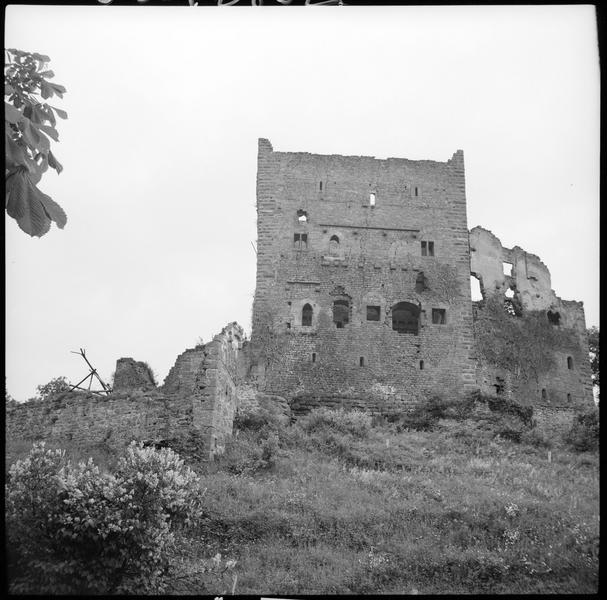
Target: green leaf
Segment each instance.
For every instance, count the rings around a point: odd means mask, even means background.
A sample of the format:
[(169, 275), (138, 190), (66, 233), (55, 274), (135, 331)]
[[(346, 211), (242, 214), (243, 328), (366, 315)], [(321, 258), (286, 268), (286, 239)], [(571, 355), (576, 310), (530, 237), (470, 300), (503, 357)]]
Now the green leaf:
[(7, 202), (6, 209), (8, 214), (16, 220), (19, 227), (28, 235), (42, 237), (50, 228), (51, 220), (41, 202), (38, 198), (36, 192), (38, 192), (27, 176), (23, 171), (18, 171), (8, 178), (6, 183), (7, 187)]
[(55, 75), (53, 71), (51, 70), (47, 71), (41, 72), (40, 71), (39, 76), (47, 78), (51, 78)]
[(51, 197), (34, 188), (38, 195), (38, 199), (42, 204), (47, 215), (60, 229), (64, 228), (67, 222), (67, 218), (66, 214), (59, 204), (54, 201)]
[(35, 59), (40, 61), (46, 63), (50, 62), (50, 58), (48, 56), (39, 54), (40, 53), (32, 53), (32, 57)]
[(6, 130), (5, 135), (5, 143), (6, 169), (13, 172), (17, 167), (24, 166), (26, 163), (24, 148), (15, 141)]
[(67, 119), (68, 117), (67, 113), (63, 110), (59, 109), (55, 107), (50, 107), (56, 112), (57, 116), (58, 116), (63, 119)]
[(24, 119), (24, 114), (16, 108), (10, 104), (5, 102), (5, 120), (11, 123), (15, 124), (19, 122)]
[(56, 158), (51, 151), (49, 151), (48, 156), (48, 163), (50, 167), (56, 170), (59, 175), (63, 169), (63, 167)]
[(47, 84), (49, 85), (60, 98), (62, 98), (64, 93), (66, 93), (66, 88), (63, 86), (58, 84), (52, 83)]
[(43, 80), (42, 81), (41, 79), (40, 84), (41, 95), (43, 99), (47, 99), (53, 96), (54, 95), (54, 91), (50, 84)]
[(55, 141), (59, 141), (58, 134), (58, 132), (52, 127), (45, 125), (41, 124), (37, 126), (39, 130), (40, 130), (46, 134), (50, 137)]

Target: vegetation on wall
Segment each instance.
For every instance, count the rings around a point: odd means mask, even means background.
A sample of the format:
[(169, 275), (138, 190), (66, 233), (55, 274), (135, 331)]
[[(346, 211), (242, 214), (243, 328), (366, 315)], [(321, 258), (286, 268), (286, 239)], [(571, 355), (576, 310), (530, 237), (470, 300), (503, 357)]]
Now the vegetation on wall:
[(485, 300), (474, 323), (474, 332), (478, 357), (490, 364), (515, 373), (517, 377), (527, 380), (537, 379), (540, 374), (547, 372), (555, 366), (553, 348), (558, 347), (575, 349), (577, 344), (576, 333), (572, 330), (550, 324), (543, 311), (528, 311), (519, 317), (510, 314), (504, 310), (503, 300), (494, 294)]
[(589, 354), (593, 385), (597, 387), (600, 391), (599, 355), (599, 344), (600, 332), (598, 327), (593, 326), (587, 330), (589, 349)]

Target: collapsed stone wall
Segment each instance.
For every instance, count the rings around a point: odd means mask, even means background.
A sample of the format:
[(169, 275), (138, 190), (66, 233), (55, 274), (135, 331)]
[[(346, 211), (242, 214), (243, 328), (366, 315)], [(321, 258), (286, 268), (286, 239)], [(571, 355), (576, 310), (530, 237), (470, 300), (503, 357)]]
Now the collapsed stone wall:
[(592, 406), (592, 389), (583, 303), (561, 300), (552, 289), (549, 270), (539, 258), (517, 246), (513, 249), (503, 248), (498, 238), (492, 232), (476, 226), (470, 232), (471, 274), (479, 280), (483, 300), (474, 303), (474, 324), (477, 365), (477, 380), (482, 393), (502, 394), (544, 410), (537, 413), (545, 414), (553, 408), (559, 415), (571, 410)]
[(187, 437), (197, 429), (193, 416), (193, 404), (191, 398), (166, 395), (155, 390), (146, 392), (115, 392), (106, 396), (85, 392), (67, 392), (43, 401), (32, 401), (6, 407), (6, 442), (43, 440), (61, 444), (67, 442), (74, 447), (86, 447), (103, 442), (113, 445), (125, 445), (134, 440), (156, 442)]
[[(223, 452), (227, 440), (232, 434), (233, 421), (238, 402), (236, 391), (243, 370), (241, 353), (244, 342), (244, 332), (237, 322), (228, 325), (208, 343), (204, 347), (204, 358), (194, 378), (191, 389), (184, 389), (183, 392), (192, 396), (194, 404), (194, 415), (201, 428), (205, 442), (205, 453), (210, 456)], [(195, 360), (183, 353), (178, 360), (189, 362)], [(172, 379), (169, 375), (166, 383), (171, 384)]]
[(149, 367), (132, 359), (118, 359), (114, 391), (108, 395), (80, 392), (63, 393), (46, 400), (6, 406), (6, 442), (48, 440), (59, 444), (66, 443), (73, 447), (86, 447), (100, 442), (115, 445), (126, 444), (133, 440), (152, 443), (171, 442), (197, 444), (201, 457), (208, 458), (223, 450), (227, 438), (231, 435), (233, 419), (237, 404), (236, 386), (243, 371), (241, 352), (244, 341), (243, 329), (236, 323), (230, 323), (206, 345), (186, 351), (180, 355), (161, 388), (155, 388), (149, 376)]
[(114, 379), (113, 390), (119, 392), (133, 390), (147, 390), (154, 389), (156, 384), (153, 373), (149, 366), (144, 362), (136, 361), (132, 358), (121, 358), (117, 361)]

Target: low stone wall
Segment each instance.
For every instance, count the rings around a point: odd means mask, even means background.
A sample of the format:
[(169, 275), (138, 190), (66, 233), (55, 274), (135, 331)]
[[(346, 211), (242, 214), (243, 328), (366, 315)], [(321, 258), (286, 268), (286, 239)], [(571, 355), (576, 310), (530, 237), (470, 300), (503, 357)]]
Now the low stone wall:
[(153, 443), (168, 442), (179, 447), (179, 442), (194, 441), (198, 455), (207, 459), (223, 451), (226, 440), (231, 434), (237, 404), (236, 387), (244, 370), (240, 353), (245, 335), (238, 324), (230, 323), (206, 345), (189, 350), (180, 355), (161, 388), (156, 388), (147, 365), (129, 358), (120, 359), (117, 363), (114, 392), (108, 395), (100, 395), (87, 392), (71, 392), (60, 394), (48, 400), (6, 406), (6, 444), (47, 440), (58, 444), (65, 443), (73, 447), (84, 447), (103, 442), (114, 445), (125, 445), (133, 440)]
[(560, 406), (541, 405), (534, 407), (534, 417), (538, 428), (552, 438), (560, 438), (571, 429), (576, 411), (570, 407)]
[(331, 409), (343, 408), (349, 410), (355, 409), (375, 414), (388, 414), (396, 412), (405, 412), (410, 411), (417, 407), (422, 402), (412, 402), (394, 395), (382, 397), (370, 395), (350, 395), (328, 394), (324, 395), (314, 394), (301, 394), (288, 399), (292, 414), (296, 417), (306, 414), (314, 409), (324, 407)]
[(73, 447), (86, 446), (102, 442), (118, 445), (127, 445), (131, 440), (156, 442), (188, 436), (195, 428), (202, 432), (202, 423), (194, 423), (192, 398), (166, 395), (156, 391), (149, 392), (119, 393), (103, 396), (85, 392), (67, 392), (46, 400), (13, 405), (6, 408), (6, 442), (44, 440), (59, 443), (65, 442)]

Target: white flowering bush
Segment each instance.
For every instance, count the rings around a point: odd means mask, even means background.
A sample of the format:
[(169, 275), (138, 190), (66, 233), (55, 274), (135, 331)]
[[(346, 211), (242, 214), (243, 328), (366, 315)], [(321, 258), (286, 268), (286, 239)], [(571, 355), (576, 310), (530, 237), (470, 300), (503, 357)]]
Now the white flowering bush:
[(35, 444), (28, 456), (11, 467), (6, 486), (6, 527), (8, 546), (10, 591), (14, 593), (60, 594), (65, 593), (132, 593), (162, 590), (162, 576), (168, 568), (174, 530), (189, 524), (201, 516), (201, 498), (199, 477), (170, 449), (155, 450), (132, 442), (114, 473), (102, 473), (91, 460), (74, 465), (66, 460), (62, 451), (45, 449), (44, 443)]

